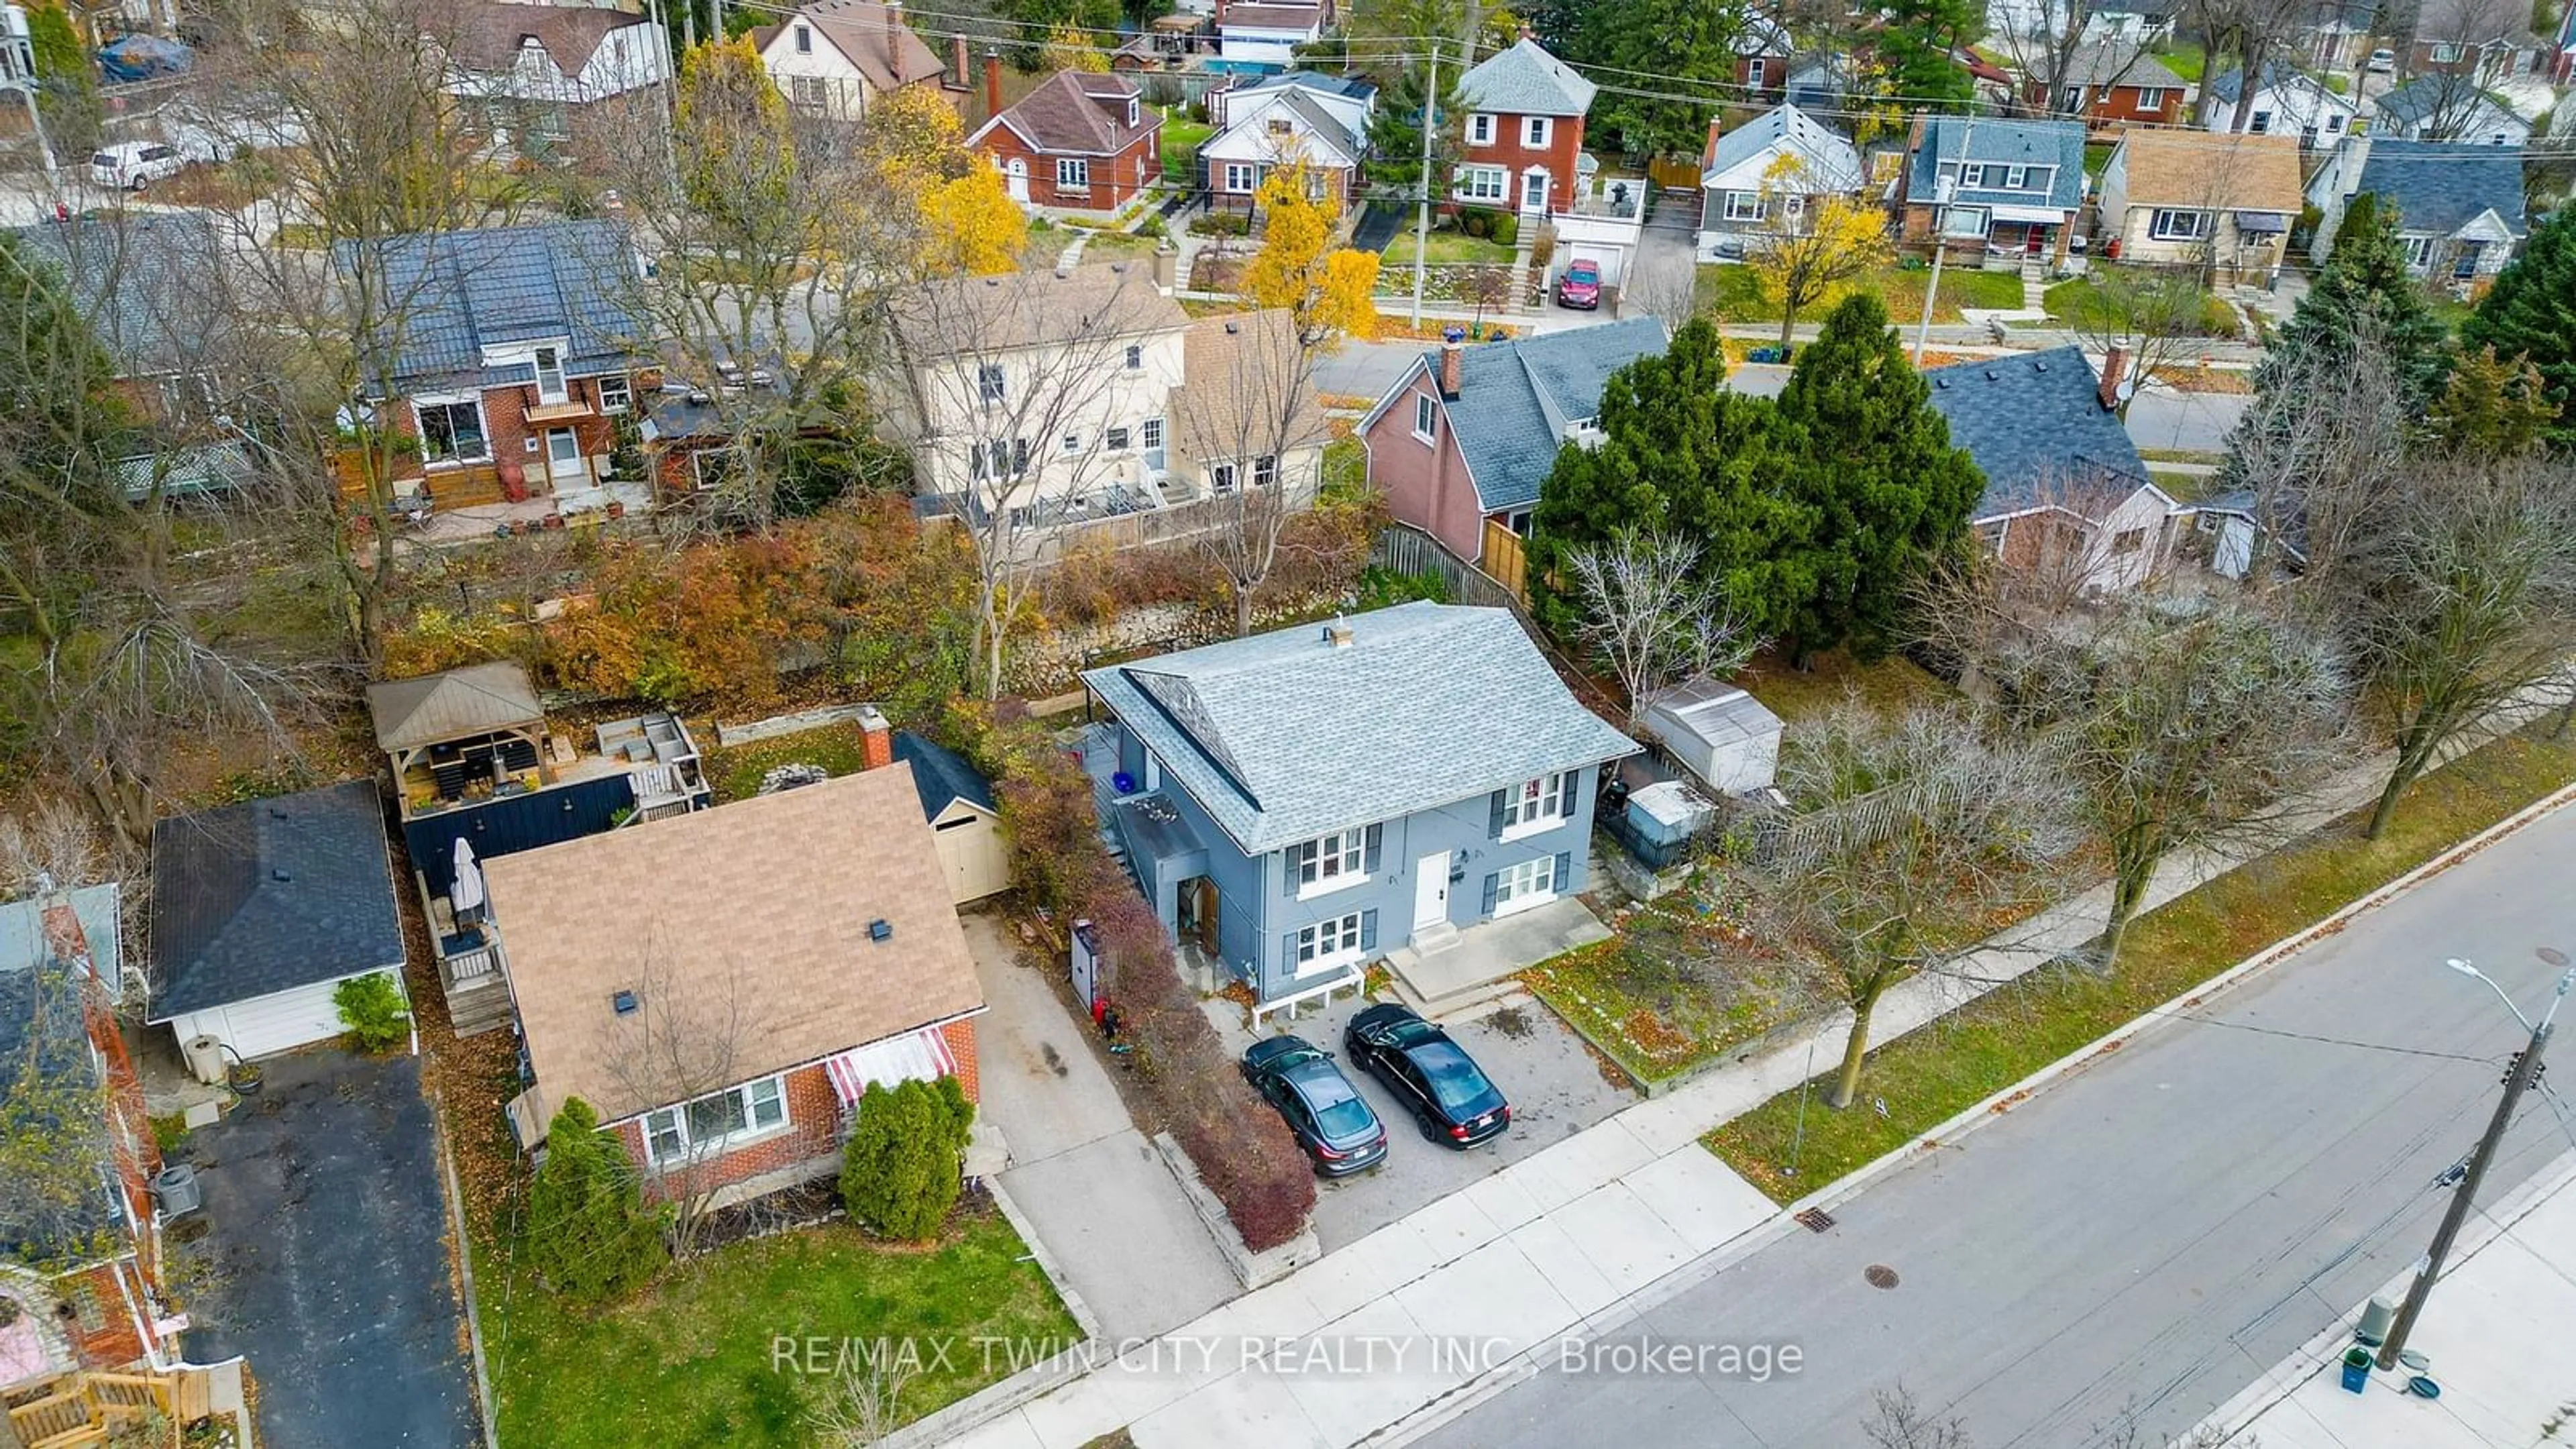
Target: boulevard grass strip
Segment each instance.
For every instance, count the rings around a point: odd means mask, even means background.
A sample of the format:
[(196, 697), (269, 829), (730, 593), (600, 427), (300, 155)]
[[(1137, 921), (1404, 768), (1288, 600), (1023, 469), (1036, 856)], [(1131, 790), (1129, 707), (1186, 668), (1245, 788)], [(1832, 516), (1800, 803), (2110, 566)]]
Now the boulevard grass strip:
[(2215, 976), (2576, 780), (2576, 731), (2550, 741), (2547, 720), (2471, 752), (2411, 786), (2387, 835), (2375, 843), (2360, 837), (2367, 808), (2338, 819), (2314, 835), (2240, 866), (2139, 919), (2131, 928), (2116, 972), (2107, 978), (2079, 969), (2042, 968), (1870, 1053), (1855, 1109), (1837, 1112), (1822, 1105), (1830, 1074), (1812, 1079), (1795, 1177), (1784, 1175), (1797, 1131), (1801, 1091), (1794, 1088), (1704, 1135), (1701, 1142), (1776, 1202), (1786, 1204), (1833, 1183), (1987, 1098)]

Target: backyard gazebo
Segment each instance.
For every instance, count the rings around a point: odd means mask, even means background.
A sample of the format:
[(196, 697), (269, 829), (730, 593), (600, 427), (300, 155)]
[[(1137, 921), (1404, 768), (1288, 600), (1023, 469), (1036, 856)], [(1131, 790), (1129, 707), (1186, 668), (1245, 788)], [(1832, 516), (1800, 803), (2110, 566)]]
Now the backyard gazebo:
[(427, 676), (370, 685), (367, 697), (379, 745), (391, 759), (406, 818), (422, 807), (439, 808), (458, 801), (507, 790), (514, 782), (528, 789), (543, 782), (545, 719), (533, 685), (523, 666), (507, 661), (491, 661)]

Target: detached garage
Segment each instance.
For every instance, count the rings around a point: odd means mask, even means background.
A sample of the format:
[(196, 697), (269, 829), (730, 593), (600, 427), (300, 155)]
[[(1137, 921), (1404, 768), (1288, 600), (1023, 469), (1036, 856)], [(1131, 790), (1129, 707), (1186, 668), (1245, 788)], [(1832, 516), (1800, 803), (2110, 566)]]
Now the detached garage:
[(336, 1038), (343, 1029), (332, 998), (339, 981), (387, 971), (400, 983), (404, 957), (381, 806), (374, 782), (364, 779), (155, 823), (149, 953), (153, 981), (147, 1021), (170, 1026), (181, 1043), (212, 1036), (245, 1060)]

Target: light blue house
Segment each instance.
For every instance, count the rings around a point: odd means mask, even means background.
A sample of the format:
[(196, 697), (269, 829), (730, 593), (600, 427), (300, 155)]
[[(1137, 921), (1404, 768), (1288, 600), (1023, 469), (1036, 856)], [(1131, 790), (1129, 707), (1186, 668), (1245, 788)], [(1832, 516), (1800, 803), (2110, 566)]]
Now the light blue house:
[(1638, 746), (1577, 703), (1511, 614), (1495, 609), (1415, 603), (1091, 671), (1084, 681), (1116, 718), (1118, 793), (1107, 821), (1149, 901), (1179, 943), (1252, 987), (1265, 1008), (1356, 983), (1368, 963), (1403, 945), (1435, 949), (1482, 923), (1542, 906), (1585, 888), (1598, 768)]

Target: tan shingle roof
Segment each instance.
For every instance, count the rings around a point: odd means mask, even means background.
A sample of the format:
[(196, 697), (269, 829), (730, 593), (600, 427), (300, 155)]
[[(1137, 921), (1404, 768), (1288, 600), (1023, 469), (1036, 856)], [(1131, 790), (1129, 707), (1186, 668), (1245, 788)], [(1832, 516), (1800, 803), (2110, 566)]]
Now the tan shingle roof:
[(2124, 138), (2127, 204), (2298, 213), (2303, 203), (2297, 140), (2289, 135), (2236, 135), (2187, 131), (2131, 129)]
[[(532, 1105), (546, 1122), (567, 1096), (580, 1095), (608, 1122), (662, 1105), (653, 1072), (635, 1070), (641, 1036), (680, 1023), (721, 1023), (730, 1043), (725, 1084), (756, 1078), (979, 1009), (982, 997), (908, 763), (492, 860), (484, 865), (491, 906), (536, 1083)], [(620, 1018), (611, 1001), (620, 989), (653, 994), (635, 1013)], [(869, 923), (882, 919), (892, 926), (889, 940), (871, 941)]]
[(416, 678), (368, 685), (367, 698), (380, 748), (392, 752), (488, 732), (543, 723), (543, 713), (535, 689), (522, 666), (509, 661), (492, 661)]
[[(826, 0), (800, 8), (780, 24), (757, 29), (754, 44), (763, 50), (780, 31), (803, 19), (858, 69), (872, 88), (881, 93), (921, 80), (944, 76), (946, 68), (934, 51), (902, 21), (899, 7), (890, 18), (886, 6), (871, 0)], [(895, 36), (895, 45), (889, 49), (888, 34)]]
[(1184, 337), (1184, 375), (1190, 380), (1169, 395), (1176, 449), (1182, 460), (1201, 461), (1275, 454), (1325, 438), (1325, 417), (1308, 378), (1300, 376), (1297, 341), (1291, 315), (1281, 308), (1262, 311), (1204, 318), (1192, 323)]
[(1062, 273), (1037, 270), (932, 283), (894, 302), (897, 318), (918, 360), (960, 353), (988, 354), (1026, 346), (1096, 344), (1108, 337), (1138, 337), (1187, 327), (1188, 319), (1175, 300), (1158, 290), (1149, 260), (1081, 265)]

